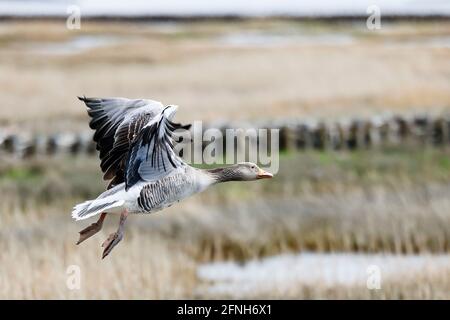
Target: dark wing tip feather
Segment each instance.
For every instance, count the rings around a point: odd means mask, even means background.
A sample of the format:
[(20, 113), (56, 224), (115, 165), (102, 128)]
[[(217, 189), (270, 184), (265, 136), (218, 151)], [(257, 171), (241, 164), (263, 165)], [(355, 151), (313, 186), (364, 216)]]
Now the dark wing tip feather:
[(106, 100), (105, 99), (93, 97), (80, 96), (76, 96), (79, 100), (84, 102), (88, 109), (88, 113), (89, 111), (94, 112), (98, 110), (98, 109), (102, 107), (102, 103)]
[(179, 129), (189, 130), (192, 126), (192, 124), (189, 124), (183, 125), (179, 123), (176, 123), (171, 121), (167, 121), (168, 123), (168, 127), (172, 132)]

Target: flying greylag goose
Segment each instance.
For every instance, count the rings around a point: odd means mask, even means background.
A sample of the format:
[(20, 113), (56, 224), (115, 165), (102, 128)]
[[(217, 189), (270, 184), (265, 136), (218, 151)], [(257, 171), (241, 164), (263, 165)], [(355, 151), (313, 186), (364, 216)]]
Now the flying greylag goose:
[(94, 138), (101, 161), (100, 166), (104, 174), (104, 180), (110, 180), (108, 190), (95, 199), (76, 205), (72, 212), (72, 217), (77, 220), (83, 220), (100, 214), (99, 220), (80, 232), (79, 244), (101, 230), (103, 222), (108, 213), (120, 213), (120, 220), (118, 230), (110, 235), (102, 245), (104, 249), (102, 257), (105, 258), (123, 237), (124, 227), (128, 214), (146, 214), (161, 210), (194, 194), (202, 191), (214, 184), (229, 181), (248, 181), (272, 177), (272, 175), (252, 163), (245, 162), (227, 167), (207, 170), (194, 168), (183, 161), (173, 150), (173, 132), (177, 129), (190, 127), (171, 122), (178, 106), (171, 105), (165, 106), (159, 102), (151, 100), (133, 100), (122, 98), (109, 98), (105, 99), (78, 97), (86, 104), (88, 113), (91, 118), (90, 127), (95, 130)]

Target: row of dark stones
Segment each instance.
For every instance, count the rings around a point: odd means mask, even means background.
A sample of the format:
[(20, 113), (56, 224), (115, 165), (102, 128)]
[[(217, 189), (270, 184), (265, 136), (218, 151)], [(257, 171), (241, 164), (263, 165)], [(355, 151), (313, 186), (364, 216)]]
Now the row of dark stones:
[[(280, 121), (276, 123), (261, 123), (254, 125), (247, 123), (224, 123), (214, 126), (223, 132), (228, 128), (249, 128), (253, 127), (267, 129), (279, 129), (279, 150), (309, 149), (330, 149), (339, 150), (348, 149), (367, 148), (379, 145), (417, 144), (446, 145), (450, 143), (450, 118), (422, 116), (409, 117), (393, 116), (395, 117), (374, 118), (363, 120), (354, 120), (346, 122), (309, 122), (292, 120)], [(96, 154), (96, 149), (92, 139), (92, 132), (72, 133), (58, 133), (47, 135), (38, 134), (34, 135), (30, 134), (4, 133), (0, 130), (0, 154), (8, 154), (23, 158), (32, 157), (36, 155), (54, 155), (62, 153), (81, 154)]]

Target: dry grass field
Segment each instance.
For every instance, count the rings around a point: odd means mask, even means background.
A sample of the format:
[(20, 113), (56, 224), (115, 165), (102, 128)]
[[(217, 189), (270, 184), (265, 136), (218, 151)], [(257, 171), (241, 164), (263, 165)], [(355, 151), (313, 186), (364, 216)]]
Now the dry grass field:
[[(116, 226), (118, 217), (108, 218), (103, 231), (93, 239), (76, 247), (77, 231), (90, 222), (78, 223), (72, 222), (69, 213), (73, 204), (97, 193), (103, 189), (95, 158), (78, 158), (44, 159), (2, 167), (0, 188), (2, 192), (0, 242), (0, 298), (214, 298), (224, 296), (208, 289), (212, 283), (199, 277), (198, 269), (201, 265), (216, 261), (248, 261), (285, 253), (308, 252), (323, 252), (384, 253), (404, 255), (425, 254), (433, 267), (429, 272), (399, 269), (400, 274), (384, 279), (382, 290), (374, 292), (365, 288), (365, 282), (357, 284), (297, 283), (289, 280), (279, 289), (265, 286), (249, 293), (236, 291), (234, 297), (290, 298), (449, 298), (450, 256), (444, 256), (448, 263), (433, 264), (433, 257), (448, 253), (450, 240), (450, 189), (448, 151), (430, 150), (423, 154), (416, 151), (393, 150), (385, 153), (363, 151), (352, 153), (309, 152), (305, 154), (287, 154), (282, 156), (281, 170), (275, 180), (256, 184), (231, 184), (219, 186), (169, 209), (151, 216), (133, 216), (127, 225), (125, 239), (106, 260), (101, 260), (101, 243)], [(67, 288), (67, 267), (77, 264), (81, 271), (81, 289), (72, 291)]]
[[(450, 299), (450, 150), (405, 146), (351, 152), (311, 151), (280, 154), (280, 170), (274, 180), (220, 185), (152, 216), (133, 216), (128, 221), (124, 240), (105, 260), (101, 260), (101, 243), (116, 227), (118, 217), (108, 217), (101, 233), (79, 246), (75, 245), (79, 231), (92, 221), (76, 223), (70, 218), (71, 208), (77, 203), (97, 196), (104, 188), (97, 158), (86, 156), (60, 156), (22, 160), (0, 154), (0, 298), (27, 299), (98, 299), (256, 298)], [(410, 114), (417, 113), (446, 114), (450, 109), (450, 22), (385, 22), (381, 31), (369, 32), (362, 23), (267, 20), (249, 20), (230, 23), (218, 21), (180, 23), (82, 22), (81, 30), (67, 30), (63, 21), (5, 21), (0, 23), (0, 130), (47, 132), (87, 129), (87, 116), (76, 95), (145, 97), (180, 105), (177, 121), (241, 119), (262, 120), (288, 117), (334, 119), (395, 113)], [(387, 255), (387, 267), (395, 269), (395, 275), (382, 274), (382, 289), (368, 290), (365, 281), (346, 283), (328, 281), (333, 260), (310, 266), (319, 273), (316, 282), (303, 281), (303, 263), (284, 266), (289, 270), (281, 278), (259, 267), (280, 263), (275, 259), (299, 255), (320, 257), (335, 254), (351, 254), (348, 271), (363, 275), (372, 255)], [(225, 274), (233, 278), (253, 270), (268, 280), (249, 279), (247, 290), (238, 288), (231, 293), (214, 289), (238, 284), (220, 284), (220, 271), (205, 279), (200, 271), (222, 262), (230, 262), (238, 274)], [(73, 264), (81, 270), (80, 290), (69, 290), (67, 268)], [(394, 262), (402, 258), (422, 261), (411, 265)], [(357, 260), (367, 254), (368, 260)]]
[(67, 30), (63, 22), (4, 22), (0, 24), (0, 79), (2, 106), (0, 110), (0, 123), (13, 126), (20, 122), (41, 130), (74, 127), (85, 127), (86, 116), (79, 102), (75, 100), (76, 95), (103, 96), (147, 97), (180, 105), (179, 118), (186, 121), (224, 118), (243, 119), (268, 119), (291, 116), (331, 118), (397, 112), (405, 113), (420, 112), (438, 113), (447, 111), (450, 104), (449, 63), (449, 50), (450, 24), (442, 21), (415, 24), (409, 23), (385, 23), (381, 31), (368, 31), (363, 23), (332, 23), (256, 20), (230, 23), (220, 22), (198, 23), (83, 23), (80, 30)]

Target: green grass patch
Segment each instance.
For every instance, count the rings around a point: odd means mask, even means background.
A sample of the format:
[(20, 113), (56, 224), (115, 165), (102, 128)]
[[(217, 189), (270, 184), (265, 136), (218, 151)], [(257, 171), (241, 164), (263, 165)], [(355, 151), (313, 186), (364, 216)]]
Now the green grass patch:
[[(361, 188), (368, 186), (396, 185), (401, 187), (402, 182), (410, 185), (437, 182), (450, 182), (450, 151), (446, 149), (428, 148), (402, 148), (369, 149), (350, 152), (320, 151), (284, 152), (280, 154), (280, 168), (273, 179), (249, 183), (232, 182), (217, 186), (216, 191), (208, 193), (208, 200), (224, 202), (260, 197), (299, 196), (304, 193), (328, 193), (337, 190)], [(93, 157), (62, 158), (44, 159), (7, 164), (0, 167), (0, 190), (27, 192), (29, 197), (34, 197), (38, 200), (52, 201), (53, 198), (94, 198), (105, 189), (106, 182), (103, 182), (98, 160)], [(205, 169), (221, 166), (219, 165), (197, 165), (196, 167)]]
[(9, 168), (3, 172), (0, 173), (0, 178), (2, 179), (16, 181), (23, 181), (34, 180), (38, 179), (43, 175), (43, 171), (41, 168), (37, 167), (11, 167), (13, 168)]

